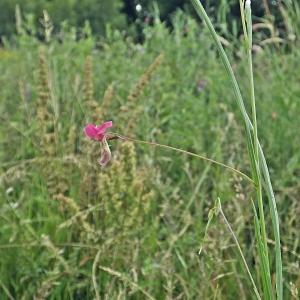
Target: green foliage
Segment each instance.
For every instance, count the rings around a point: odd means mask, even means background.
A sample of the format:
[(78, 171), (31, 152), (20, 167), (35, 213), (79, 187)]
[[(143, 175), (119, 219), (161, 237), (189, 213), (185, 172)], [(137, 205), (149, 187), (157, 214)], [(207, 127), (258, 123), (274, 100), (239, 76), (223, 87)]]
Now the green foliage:
[[(103, 0), (99, 1), (95, 0), (67, 0), (63, 1), (53, 0), (41, 0), (37, 1), (33, 0), (0, 0), (0, 37), (10, 38), (17, 32), (16, 27), (19, 21), (16, 15), (16, 7), (18, 6), (20, 10), (20, 14), (25, 22), (33, 23), (37, 34), (44, 30), (41, 28), (45, 25), (43, 21), (43, 11), (46, 10), (52, 20), (55, 32), (59, 32), (65, 21), (70, 26), (78, 28), (89, 22), (94, 33), (100, 35), (104, 34), (107, 26), (128, 31), (132, 34), (145, 24), (150, 21), (153, 16), (158, 13), (167, 24), (171, 25), (173, 16), (177, 10), (181, 9), (191, 15), (196, 15), (189, 0), (164, 1), (160, 0), (156, 1), (142, 0), (137, 1), (133, 0), (118, 0), (113, 1)], [(288, 0), (282, 1), (264, 0), (264, 1), (253, 1), (253, 13), (262, 22), (268, 24), (266, 31), (272, 26), (280, 29), (280, 36), (289, 35), (292, 39), (295, 36), (290, 32), (290, 27), (299, 28), (296, 24), (298, 19), (299, 11), (298, 4), (294, 1)], [(228, 36), (233, 35), (236, 37), (241, 32), (239, 26), (239, 6), (238, 1), (230, 0), (205, 0), (201, 1), (215, 22), (218, 29), (224, 35)], [(294, 20), (288, 20), (284, 14), (287, 6), (288, 11), (295, 16)], [(139, 13), (136, 9), (137, 4), (142, 4), (142, 9)], [(136, 34), (135, 38), (141, 38), (137, 32)], [(291, 21), (290, 25), (286, 21)], [(126, 23), (129, 22), (130, 26)]]
[[(253, 210), (250, 203), (255, 191), (247, 183), (225, 170), (206, 163), (157, 148), (148, 148), (116, 140), (110, 142), (113, 160), (104, 170), (98, 166), (99, 145), (85, 139), (82, 132), (83, 125), (91, 121), (114, 120), (114, 131), (147, 140), (152, 140), (178, 147), (216, 159), (249, 173), (250, 169), (239, 123), (235, 116), (236, 109), (228, 79), (207, 33), (192, 20), (179, 13), (173, 19), (174, 29), (171, 34), (164, 24), (157, 20), (154, 26), (144, 28), (145, 43), (136, 44), (119, 31), (108, 28), (107, 38), (97, 41), (86, 26), (79, 41), (73, 29), (66, 25), (61, 29), (58, 39), (53, 37), (45, 44), (24, 32), (19, 35), (13, 47), (8, 43), (0, 51), (0, 163), (0, 228), (0, 291), (1, 299), (19, 298), (30, 299), (90, 299), (96, 296), (95, 287), (102, 298), (113, 299), (145, 299), (147, 293), (155, 299), (231, 299), (252, 297), (246, 274), (235, 253), (228, 230), (219, 219), (213, 220), (208, 228), (200, 257), (198, 252), (207, 221), (208, 213), (218, 195), (222, 200), (222, 208), (236, 234), (252, 274), (256, 274), (257, 264), (253, 262), (258, 250), (254, 246)], [(285, 290), (286, 295), (299, 289), (299, 242), (296, 238), (300, 228), (299, 219), (295, 213), (299, 208), (299, 132), (299, 65), (300, 59), (299, 42), (287, 40), (281, 48), (259, 44), (259, 35), (253, 37), (259, 47), (254, 57), (254, 76), (257, 87), (258, 128), (270, 167), (278, 201), (282, 232)], [(234, 41), (227, 51), (235, 60), (234, 68), (244, 87), (248, 87), (246, 67), (239, 58), (244, 57), (243, 47)], [(136, 112), (134, 125), (127, 130), (131, 111)], [(46, 143), (47, 134), (55, 137), (55, 143)], [(266, 219), (268, 229), (272, 225), (269, 215)], [(273, 270), (275, 262), (271, 252), (270, 261)]]
[(56, 32), (60, 26), (62, 22), (67, 21), (70, 26), (82, 27), (87, 20), (91, 24), (92, 31), (103, 34), (108, 23), (115, 28), (122, 28), (125, 24), (125, 16), (121, 13), (122, 5), (122, 0), (115, 1), (103, 0), (99, 1), (95, 0), (87, 0), (83, 1), (71, 0), (67, 0), (63, 1), (55, 0), (50, 1), (46, 0), (41, 0), (37, 1), (33, 0), (24, 0), (20, 1), (16, 0), (0, 0), (0, 24), (3, 25), (0, 29), (0, 36), (4, 35), (9, 36), (16, 32), (15, 29), (15, 13), (16, 5), (18, 5), (22, 14), (24, 19), (28, 18), (28, 14), (32, 15), (34, 19), (34, 24), (37, 28), (41, 28), (43, 16), (43, 11), (46, 10), (50, 16)]

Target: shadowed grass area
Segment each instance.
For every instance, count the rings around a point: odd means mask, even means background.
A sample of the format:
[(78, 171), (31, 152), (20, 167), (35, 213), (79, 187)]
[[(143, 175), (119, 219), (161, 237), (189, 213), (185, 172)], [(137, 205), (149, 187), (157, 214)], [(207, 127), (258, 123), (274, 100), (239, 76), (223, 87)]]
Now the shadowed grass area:
[[(97, 165), (100, 152), (99, 145), (85, 139), (82, 128), (88, 122), (114, 121), (113, 131), (135, 138), (177, 147), (224, 163), (249, 175), (251, 170), (241, 124), (230, 83), (217, 52), (204, 26), (198, 26), (195, 21), (178, 13), (174, 18), (174, 30), (170, 33), (158, 19), (154, 26), (144, 28), (145, 41), (141, 46), (117, 31), (108, 32), (107, 38), (99, 41), (87, 32), (84, 38), (78, 40), (71, 31), (62, 32), (63, 41), (53, 38), (46, 45), (27, 35), (17, 36), (13, 44), (8, 44), (0, 50), (0, 162), (0, 227), (0, 291), (1, 299), (89, 299), (93, 298), (110, 299), (250, 299), (253, 295), (246, 271), (231, 236), (221, 218), (216, 218), (210, 223), (200, 257), (198, 253), (208, 219), (208, 214), (218, 196), (222, 199), (222, 209), (238, 240), (255, 282), (259, 282), (259, 266), (253, 258), (257, 256), (251, 199), (255, 197), (255, 191), (247, 181), (220, 166), (215, 166), (187, 155), (125, 141), (110, 141), (113, 160), (104, 170)], [(253, 53), (253, 65), (256, 91), (259, 137), (267, 159), (277, 199), (282, 241), (284, 292), (291, 299), (300, 287), (299, 266), (299, 242), (297, 238), (300, 226), (297, 216), (299, 209), (300, 140), (299, 135), (300, 94), (299, 79), (300, 57), (299, 42), (287, 40), (279, 46), (273, 44), (261, 45), (259, 32), (254, 32), (253, 42), (259, 50)], [(242, 91), (249, 94), (247, 62), (242, 45), (233, 39), (225, 48), (240, 82)], [(270, 267), (275, 270), (274, 245), (270, 215), (266, 213)], [(250, 100), (244, 104), (251, 111)]]

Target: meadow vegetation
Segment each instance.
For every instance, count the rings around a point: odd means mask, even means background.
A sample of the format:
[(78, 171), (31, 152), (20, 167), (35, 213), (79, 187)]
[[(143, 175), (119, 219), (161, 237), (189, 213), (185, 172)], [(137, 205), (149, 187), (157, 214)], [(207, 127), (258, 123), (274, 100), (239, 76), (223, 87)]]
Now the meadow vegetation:
[[(10, 41), (6, 40), (0, 51), (0, 228), (0, 299), (194, 299), (251, 299), (255, 297), (235, 244), (221, 216), (213, 219), (208, 228), (209, 213), (219, 196), (222, 208), (238, 239), (250, 269), (260, 291), (258, 250), (255, 244), (255, 232), (251, 199), (256, 199), (252, 184), (234, 172), (198, 159), (160, 148), (121, 140), (110, 141), (113, 158), (108, 167), (102, 168), (97, 164), (101, 148), (83, 135), (83, 128), (86, 123), (113, 120), (113, 132), (135, 138), (170, 145), (220, 161), (250, 175), (251, 171), (240, 118), (231, 85), (218, 53), (204, 25), (178, 11), (174, 17), (172, 32), (156, 16), (153, 25), (143, 28), (143, 43), (137, 43), (122, 31), (114, 30), (107, 26), (105, 38), (95, 38), (87, 24), (79, 32), (70, 26), (62, 27), (56, 37), (45, 27), (43, 42), (20, 27), (19, 34)], [(300, 154), (299, 118), (300, 112), (300, 56), (298, 35), (300, 19), (296, 9), (287, 7), (282, 13), (285, 21), (286, 38), (279, 37), (275, 27), (269, 32), (271, 22), (261, 20), (253, 36), (254, 49), (253, 58), (259, 137), (267, 159), (276, 197), (280, 221), (285, 299), (296, 299), (300, 284), (299, 198)], [(246, 100), (246, 107), (250, 112), (249, 85), (246, 54), (240, 38), (229, 34), (222, 42), (231, 61)], [(271, 269), (275, 271), (274, 239), (268, 240)], [(266, 208), (266, 230), (272, 238), (272, 219)], [(271, 274), (272, 285), (276, 278)]]

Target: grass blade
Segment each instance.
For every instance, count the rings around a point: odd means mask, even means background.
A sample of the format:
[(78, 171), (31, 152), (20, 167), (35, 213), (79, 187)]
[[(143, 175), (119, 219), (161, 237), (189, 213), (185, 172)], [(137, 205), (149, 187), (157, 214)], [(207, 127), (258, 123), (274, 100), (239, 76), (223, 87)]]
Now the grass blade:
[[(239, 86), (225, 51), (211, 22), (204, 8), (199, 0), (190, 0), (199, 16), (203, 19), (208, 28), (220, 54), (223, 63), (233, 86), (236, 101), (242, 117), (246, 133), (246, 137), (248, 148), (253, 149), (253, 142), (252, 138), (254, 130), (253, 126), (245, 108), (244, 102), (240, 90)], [(275, 242), (276, 270), (276, 278), (277, 300), (283, 300), (283, 289), (282, 266), (281, 250), (280, 241), (279, 220), (275, 198), (271, 182), (267, 165), (262, 148), (258, 140), (256, 140), (258, 151), (259, 165), (265, 185), (265, 189), (268, 196), (269, 204)], [(250, 151), (248, 152), (251, 158)]]

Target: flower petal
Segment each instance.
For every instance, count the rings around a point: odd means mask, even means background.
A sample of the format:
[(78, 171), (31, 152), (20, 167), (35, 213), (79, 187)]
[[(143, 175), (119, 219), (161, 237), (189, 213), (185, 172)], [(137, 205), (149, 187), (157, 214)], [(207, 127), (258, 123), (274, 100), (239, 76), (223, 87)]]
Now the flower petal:
[(112, 121), (109, 121), (105, 122), (102, 124), (98, 126), (97, 127), (98, 134), (104, 134), (108, 128), (109, 128), (113, 126), (113, 122)]
[(100, 159), (98, 161), (101, 166), (102, 167), (106, 166), (106, 164), (110, 161), (111, 157), (111, 152), (108, 144), (105, 138), (104, 138), (102, 142), (103, 148)]
[(84, 131), (87, 137), (92, 138), (92, 139), (97, 137), (98, 132), (97, 127), (97, 126), (93, 124), (89, 124), (85, 126)]

